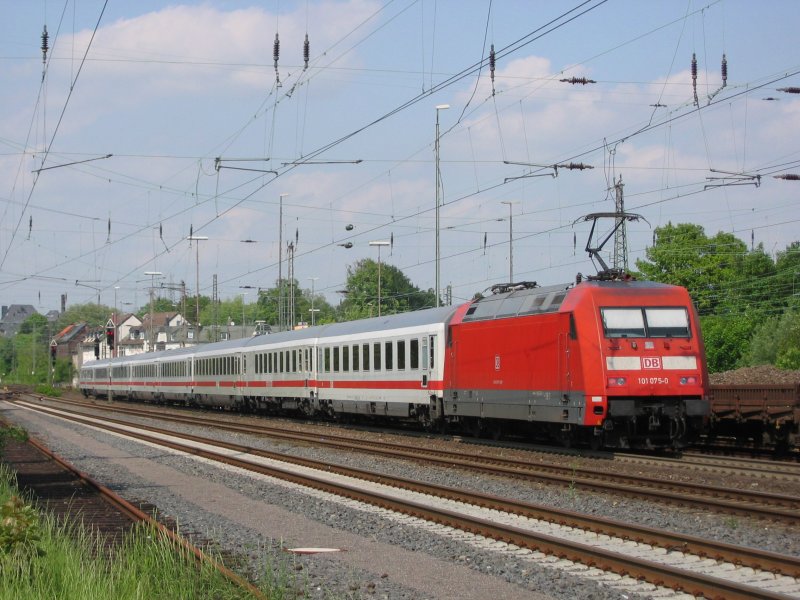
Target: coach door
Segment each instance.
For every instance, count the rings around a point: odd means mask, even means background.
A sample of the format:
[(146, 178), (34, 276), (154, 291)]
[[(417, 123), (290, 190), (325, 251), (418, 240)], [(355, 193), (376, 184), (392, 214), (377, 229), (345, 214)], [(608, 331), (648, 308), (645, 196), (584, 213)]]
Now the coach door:
[(430, 380), (437, 378), (437, 373), (435, 359), (436, 335), (423, 336), (422, 340), (421, 355), (421, 388), (428, 388)]

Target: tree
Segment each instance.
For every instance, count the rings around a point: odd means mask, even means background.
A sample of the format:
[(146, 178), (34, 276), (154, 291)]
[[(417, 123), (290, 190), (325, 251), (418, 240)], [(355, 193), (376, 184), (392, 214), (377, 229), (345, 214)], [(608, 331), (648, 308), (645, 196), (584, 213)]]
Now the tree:
[[(378, 315), (378, 263), (370, 259), (364, 259), (348, 267), (346, 290), (347, 297), (340, 306), (340, 317), (344, 320), (358, 319)], [(435, 296), (432, 290), (424, 291), (413, 285), (409, 279), (396, 267), (382, 263), (380, 277), (381, 283), (380, 314), (391, 314), (435, 307)]]
[(710, 315), (701, 318), (701, 328), (705, 345), (708, 368), (710, 372), (718, 372), (731, 370), (743, 365), (752, 334), (757, 326), (759, 321), (746, 315)]
[(774, 301), (775, 295), (764, 289), (763, 282), (775, 273), (775, 265), (760, 245), (756, 250), (748, 251), (746, 244), (732, 234), (720, 232), (711, 238), (707, 237), (702, 227), (694, 224), (673, 224), (655, 229), (657, 240), (655, 244), (646, 250), (646, 260), (640, 259), (636, 263), (641, 275), (646, 279), (683, 286), (688, 289), (701, 314), (730, 313), (739, 313), (755, 307), (764, 307), (764, 303)]
[(59, 318), (55, 330), (59, 331), (72, 324), (81, 323), (85, 323), (90, 327), (103, 327), (113, 312), (113, 308), (97, 304), (78, 304), (69, 307)]
[(749, 366), (764, 364), (771, 364), (784, 368), (800, 368), (798, 361), (800, 357), (800, 311), (794, 310), (787, 310), (780, 315), (766, 320), (757, 328), (751, 339), (746, 360)]

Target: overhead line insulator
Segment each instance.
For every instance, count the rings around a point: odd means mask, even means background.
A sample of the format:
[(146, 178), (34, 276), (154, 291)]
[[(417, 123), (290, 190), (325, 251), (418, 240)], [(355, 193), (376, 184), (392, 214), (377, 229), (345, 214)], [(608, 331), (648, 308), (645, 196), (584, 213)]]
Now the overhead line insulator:
[(310, 44), (308, 34), (306, 34), (304, 44), (303, 50), (304, 62), (304, 70), (307, 70), (309, 62), (310, 54)]
[(800, 94), (800, 87), (787, 87), (785, 88), (778, 88), (777, 91), (778, 91), (791, 94)]
[(694, 104), (699, 107), (699, 102), (697, 92), (697, 63), (696, 54), (693, 52), (691, 64), (692, 88), (693, 86)]
[(723, 53), (721, 67), (722, 85), (723, 89), (727, 84), (728, 72), (727, 61), (725, 53)]
[(274, 66), (276, 78), (276, 86), (280, 88), (281, 84), (279, 77), (278, 67), (278, 63), (280, 51), (280, 47), (279, 34), (276, 32), (275, 38), (273, 46), (273, 52)]
[(492, 95), (495, 96), (495, 76), (496, 60), (496, 56), (494, 46), (492, 43), (490, 50), (489, 60), (490, 72), (490, 77), (492, 85)]
[(594, 80), (584, 77), (574, 77), (570, 78), (559, 79), (561, 83), (562, 82), (573, 84), (579, 84), (584, 85), (598, 83)]

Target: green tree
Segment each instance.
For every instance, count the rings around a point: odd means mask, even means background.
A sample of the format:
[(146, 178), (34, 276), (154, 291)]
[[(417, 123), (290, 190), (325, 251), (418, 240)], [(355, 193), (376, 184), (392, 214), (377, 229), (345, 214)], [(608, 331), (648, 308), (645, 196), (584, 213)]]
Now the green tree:
[(657, 242), (646, 250), (646, 259), (639, 259), (636, 264), (641, 276), (646, 279), (683, 286), (688, 289), (701, 314), (738, 313), (775, 301), (775, 295), (762, 284), (775, 274), (775, 265), (762, 247), (749, 251), (745, 243), (732, 234), (721, 232), (709, 238), (701, 226), (693, 224), (673, 224), (655, 229)]
[(92, 304), (78, 304), (69, 307), (59, 318), (54, 332), (60, 331), (69, 325), (80, 323), (85, 323), (90, 327), (100, 327), (104, 326), (113, 313), (113, 309), (104, 305)]
[(766, 364), (770, 364), (785, 368), (800, 368), (800, 366), (794, 366), (800, 353), (800, 310), (787, 310), (783, 314), (764, 320), (753, 334), (746, 359), (746, 365), (751, 366)]
[(778, 294), (789, 297), (787, 304), (797, 306), (800, 302), (800, 242), (794, 241), (784, 251), (778, 252), (776, 260), (776, 275), (774, 288)]
[(709, 372), (718, 372), (730, 370), (737, 368), (744, 362), (752, 334), (760, 321), (748, 315), (709, 315), (701, 318), (701, 326), (705, 347)]
[[(341, 319), (348, 320), (377, 316), (378, 312), (378, 263), (370, 259), (362, 259), (353, 265), (349, 266), (346, 287), (346, 297), (339, 309)], [(432, 290), (424, 291), (413, 285), (409, 279), (396, 267), (382, 263), (380, 277), (381, 296), (380, 300), (381, 314), (392, 314), (427, 308), (435, 306), (435, 296)]]

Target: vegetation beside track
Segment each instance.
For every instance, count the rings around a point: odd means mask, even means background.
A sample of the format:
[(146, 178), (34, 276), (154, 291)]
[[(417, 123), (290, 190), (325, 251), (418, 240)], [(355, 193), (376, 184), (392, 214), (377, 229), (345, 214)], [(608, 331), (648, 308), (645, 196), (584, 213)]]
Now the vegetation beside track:
[[(41, 598), (79, 599), (110, 598), (196, 599), (212, 598), (220, 600), (254, 598), (249, 592), (235, 585), (208, 562), (199, 563), (189, 550), (176, 548), (174, 544), (149, 524), (140, 524), (124, 537), (116, 548), (109, 551), (91, 529), (77, 523), (65, 522), (38, 508), (17, 490), (14, 472), (4, 465), (0, 465), (0, 600), (37, 600)], [(263, 597), (278, 600), (284, 598), (300, 598), (305, 596), (289, 566), (266, 564), (261, 576)], [(0, 443), (9, 438), (24, 439), (26, 433), (20, 429), (0, 428)]]

